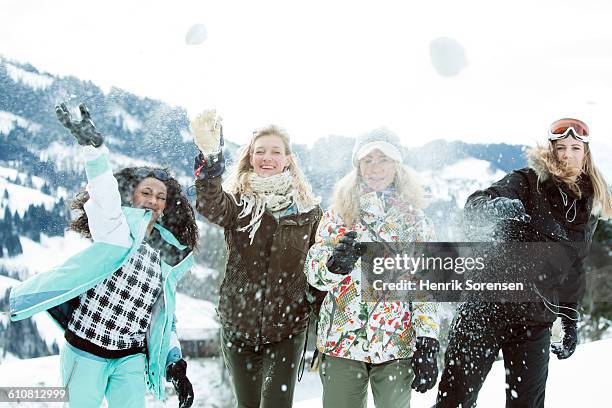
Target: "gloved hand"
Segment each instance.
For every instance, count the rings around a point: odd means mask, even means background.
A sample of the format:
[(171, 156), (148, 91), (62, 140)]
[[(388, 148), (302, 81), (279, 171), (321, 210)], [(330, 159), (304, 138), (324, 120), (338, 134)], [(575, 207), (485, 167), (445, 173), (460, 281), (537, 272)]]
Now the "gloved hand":
[(217, 114), (215, 110), (205, 110), (194, 118), (191, 122), (191, 129), (193, 133), (194, 141), (200, 151), (203, 155), (208, 156), (221, 150), (222, 142), (222, 118)]
[(489, 215), (504, 220), (514, 220), (526, 223), (530, 223), (531, 217), (527, 214), (522, 202), (518, 199), (512, 199), (505, 197), (496, 197), (483, 204), (483, 210)]
[(365, 252), (365, 244), (356, 241), (357, 233), (356, 231), (349, 231), (340, 238), (337, 245), (334, 248), (332, 256), (328, 260), (326, 266), (330, 272), (343, 275), (349, 274), (352, 270), (356, 262)]
[(80, 145), (91, 145), (95, 147), (99, 147), (103, 144), (104, 140), (101, 134), (97, 131), (91, 118), (88, 110), (84, 104), (79, 105), (81, 116), (80, 122), (72, 121), (70, 113), (65, 103), (61, 103), (60, 105), (56, 105), (55, 108), (56, 115), (61, 124), (68, 129)]
[(578, 343), (577, 330), (577, 321), (578, 313), (576, 309), (577, 304), (561, 304), (562, 307), (559, 311), (568, 316), (562, 316), (561, 324), (562, 330), (562, 337), (560, 342), (552, 343), (551, 348), (552, 352), (556, 355), (558, 359), (565, 359), (571, 356), (574, 352)]
[[(218, 151), (220, 152), (207, 155), (202, 154), (204, 153), (200, 153), (195, 157), (194, 174), (196, 178), (205, 179), (215, 178), (223, 174), (225, 167), (225, 162), (222, 150)], [(223, 142), (223, 138), (221, 138), (222, 144)]]
[(414, 351), (411, 363), (414, 374), (414, 378), (411, 387), (418, 392), (423, 393), (433, 388), (436, 384), (438, 375), (437, 358), (437, 354), (440, 348), (438, 340), (428, 337), (417, 337), (416, 350)]
[(179, 398), (179, 408), (190, 408), (194, 399), (194, 395), (192, 385), (186, 375), (187, 364), (185, 360), (181, 359), (167, 367), (167, 379), (171, 381)]

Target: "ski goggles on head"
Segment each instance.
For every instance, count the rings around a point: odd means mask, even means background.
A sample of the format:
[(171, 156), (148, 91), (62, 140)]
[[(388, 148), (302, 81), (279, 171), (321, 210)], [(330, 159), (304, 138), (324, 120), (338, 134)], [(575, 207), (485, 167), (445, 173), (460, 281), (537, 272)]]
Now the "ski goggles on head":
[(580, 141), (588, 144), (590, 140), (589, 128), (585, 123), (577, 119), (565, 118), (556, 121), (551, 124), (549, 131), (548, 139), (551, 141), (559, 140), (571, 136)]
[(133, 173), (135, 176), (140, 178), (153, 177), (161, 181), (167, 181), (171, 178), (167, 171), (163, 169), (158, 168), (144, 167), (140, 167), (135, 169)]

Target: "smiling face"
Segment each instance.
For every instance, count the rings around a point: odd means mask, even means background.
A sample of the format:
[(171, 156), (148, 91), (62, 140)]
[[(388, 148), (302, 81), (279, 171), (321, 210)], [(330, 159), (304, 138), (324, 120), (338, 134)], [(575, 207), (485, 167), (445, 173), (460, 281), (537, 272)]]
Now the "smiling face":
[(585, 145), (583, 142), (579, 141), (572, 137), (566, 137), (555, 142), (553, 146), (554, 151), (559, 161), (566, 165), (572, 176), (576, 176), (579, 175), (583, 167), (585, 156)]
[(360, 174), (365, 184), (374, 191), (381, 191), (388, 187), (393, 183), (395, 176), (397, 167), (396, 162), (384, 154), (380, 150), (375, 149), (359, 161), (359, 168)]
[(152, 177), (147, 177), (140, 181), (136, 187), (133, 194), (132, 201), (133, 207), (138, 208), (144, 208), (153, 210), (156, 212), (161, 212), (166, 208), (167, 189), (166, 185), (161, 181)]
[(255, 141), (252, 147), (250, 163), (256, 174), (262, 177), (267, 177), (279, 174), (290, 164), (290, 155), (287, 154), (286, 146), (280, 136), (272, 134), (259, 137)]

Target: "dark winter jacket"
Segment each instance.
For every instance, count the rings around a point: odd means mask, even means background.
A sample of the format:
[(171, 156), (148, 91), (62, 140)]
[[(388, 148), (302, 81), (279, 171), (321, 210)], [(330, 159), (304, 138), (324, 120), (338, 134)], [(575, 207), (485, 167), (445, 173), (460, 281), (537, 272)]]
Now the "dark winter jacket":
[[(584, 277), (583, 262), (588, 253), (597, 224), (598, 217), (593, 210), (593, 190), (590, 180), (583, 176), (578, 183), (582, 194), (580, 199), (563, 184), (551, 177), (544, 164), (534, 153), (530, 158), (530, 167), (513, 171), (500, 180), (484, 190), (477, 191), (469, 197), (465, 206), (465, 215), (471, 219), (477, 218), (479, 210), (486, 201), (498, 197), (505, 197), (521, 200), (531, 220), (528, 224), (508, 220), (498, 222), (495, 229), (496, 240), (526, 242), (561, 242), (567, 250), (564, 255), (569, 258), (571, 265), (562, 276), (558, 276), (556, 271), (549, 271), (541, 285), (535, 285), (546, 299), (553, 304), (552, 309), (561, 302), (566, 303), (576, 303), (582, 295), (584, 288)], [(511, 319), (524, 322), (541, 323), (551, 323), (557, 316), (545, 306), (543, 301), (520, 305), (508, 305), (516, 312)], [(573, 203), (576, 198), (576, 214), (571, 207)], [(565, 203), (561, 190), (567, 196)]]
[(249, 217), (238, 218), (241, 209), (236, 200), (222, 189), (220, 177), (205, 180), (201, 179), (196, 180), (197, 201), (196, 210), (210, 221), (224, 228), (227, 251), (227, 261), (225, 275), (220, 291), (218, 311), (224, 330), (248, 344), (254, 345), (278, 342), (307, 329), (310, 314), (321, 302), (326, 294), (309, 287), (303, 269), (308, 249), (314, 242), (316, 231), (322, 212), (319, 206), (306, 213), (297, 213), (282, 217), (278, 220), (267, 210), (262, 217), (261, 222), (251, 245), (248, 231), (237, 231), (249, 223)]

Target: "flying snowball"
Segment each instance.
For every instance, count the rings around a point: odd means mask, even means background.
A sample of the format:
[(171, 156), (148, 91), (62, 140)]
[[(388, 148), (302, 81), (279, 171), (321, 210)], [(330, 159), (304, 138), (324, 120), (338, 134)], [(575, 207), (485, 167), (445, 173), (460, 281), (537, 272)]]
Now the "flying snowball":
[(194, 24), (187, 32), (185, 39), (186, 45), (198, 45), (203, 43), (207, 38), (207, 32), (206, 27), (202, 24)]
[(440, 37), (432, 41), (430, 45), (430, 54), (432, 63), (436, 71), (442, 76), (448, 77), (456, 75), (467, 66), (467, 58), (463, 47), (456, 41), (450, 38), (444, 37)]

